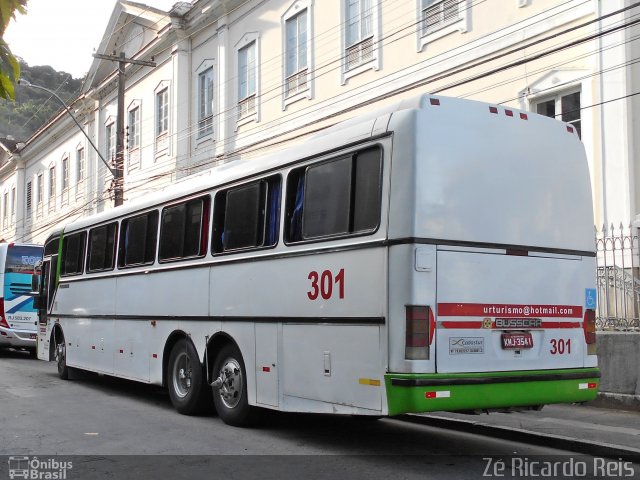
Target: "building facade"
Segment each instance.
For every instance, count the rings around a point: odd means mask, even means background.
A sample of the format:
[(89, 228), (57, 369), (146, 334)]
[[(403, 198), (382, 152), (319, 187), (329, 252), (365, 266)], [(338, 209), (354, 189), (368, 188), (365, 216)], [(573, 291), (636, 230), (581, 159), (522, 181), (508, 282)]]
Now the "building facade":
[[(125, 69), (124, 107), (123, 188), (125, 202), (208, 170), (211, 166), (242, 158), (260, 161), (261, 155), (301, 141), (335, 123), (424, 92), (475, 99), (549, 115), (573, 124), (580, 134), (587, 153), (594, 196), (595, 225), (640, 222), (640, 193), (635, 187), (639, 173), (634, 167), (640, 148), (634, 140), (639, 121), (634, 119), (640, 88), (635, 19), (640, 11), (628, 0), (198, 0), (176, 3), (169, 13), (138, 3), (120, 0), (116, 4), (97, 52), (154, 62), (153, 67), (128, 63)], [(70, 105), (86, 136), (64, 110), (27, 140), (0, 151), (0, 235), (8, 240), (42, 243), (52, 227), (113, 206), (113, 176), (100, 157), (111, 163), (117, 152), (117, 62), (94, 58), (79, 97)], [(451, 142), (464, 141), (465, 131), (451, 131)]]

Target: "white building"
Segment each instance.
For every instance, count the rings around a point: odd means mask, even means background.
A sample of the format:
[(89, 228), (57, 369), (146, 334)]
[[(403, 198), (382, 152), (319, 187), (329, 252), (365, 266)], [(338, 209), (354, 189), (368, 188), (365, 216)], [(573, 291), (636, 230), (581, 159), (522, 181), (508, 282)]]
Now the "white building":
[[(639, 127), (633, 115), (640, 100), (640, 66), (633, 61), (640, 50), (632, 17), (640, 12), (627, 0), (314, 0), (198, 0), (177, 3), (168, 13), (131, 1), (117, 1), (98, 52), (155, 62), (155, 67), (132, 65), (126, 66), (124, 177), (125, 202), (218, 164), (243, 157), (258, 160), (264, 152), (299, 142), (323, 128), (400, 98), (426, 92), (472, 98), (556, 116), (573, 124), (580, 132), (589, 160), (594, 194), (595, 224), (635, 222), (640, 210), (640, 193), (635, 187), (639, 173), (634, 168), (640, 148), (633, 140)], [(0, 151), (0, 235), (8, 240), (42, 242), (54, 225), (113, 206), (112, 176), (86, 138), (64, 110), (23, 143)], [(110, 161), (116, 151), (117, 63), (94, 58), (80, 96), (70, 107), (103, 157)], [(464, 141), (465, 131), (451, 131), (452, 141)]]

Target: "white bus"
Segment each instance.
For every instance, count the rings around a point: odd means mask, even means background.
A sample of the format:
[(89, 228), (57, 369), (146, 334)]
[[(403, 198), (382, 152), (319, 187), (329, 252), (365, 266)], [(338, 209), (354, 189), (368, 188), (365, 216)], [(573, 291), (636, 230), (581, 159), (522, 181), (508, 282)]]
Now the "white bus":
[(31, 291), (35, 265), (42, 260), (43, 252), (42, 246), (26, 244), (8, 243), (0, 243), (0, 347), (10, 347), (28, 350), (35, 358), (36, 352), (37, 313), (34, 307)]
[(48, 308), (39, 340), (40, 359), (57, 360), (60, 377), (67, 378), (71, 367), (164, 386), (179, 413), (194, 414), (212, 398), (219, 416), (228, 424), (245, 425), (261, 407), (286, 411), (384, 416), (408, 412), (493, 410), (511, 407), (536, 408), (548, 403), (581, 402), (595, 398), (599, 379), (595, 349), (595, 254), (589, 174), (583, 146), (574, 127), (536, 114), (472, 101), (426, 95), (341, 124), (298, 146), (265, 158), (230, 163), (158, 193), (68, 225), (51, 235), (46, 243), (42, 290)]

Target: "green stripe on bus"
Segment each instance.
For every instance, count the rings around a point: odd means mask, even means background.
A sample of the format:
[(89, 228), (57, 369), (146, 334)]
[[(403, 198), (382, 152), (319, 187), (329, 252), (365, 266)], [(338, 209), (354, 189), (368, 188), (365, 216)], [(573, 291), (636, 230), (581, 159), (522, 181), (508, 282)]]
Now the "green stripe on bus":
[(64, 229), (63, 229), (60, 234), (59, 240), (58, 251), (58, 257), (56, 267), (55, 286), (58, 287), (61, 271), (62, 253), (63, 247)]
[[(471, 374), (386, 374), (385, 379), (389, 415), (443, 411), (472, 410), (542, 405), (546, 404), (583, 402), (595, 399), (599, 382), (599, 371), (596, 367), (587, 369), (573, 369), (475, 373)], [(593, 373), (593, 378), (552, 380), (518, 381), (514, 382), (460, 385), (416, 386), (400, 386), (392, 385), (392, 379), (447, 379), (520, 376), (547, 374), (551, 376), (565, 373)], [(596, 388), (580, 388), (580, 384), (590, 384), (596, 384)]]

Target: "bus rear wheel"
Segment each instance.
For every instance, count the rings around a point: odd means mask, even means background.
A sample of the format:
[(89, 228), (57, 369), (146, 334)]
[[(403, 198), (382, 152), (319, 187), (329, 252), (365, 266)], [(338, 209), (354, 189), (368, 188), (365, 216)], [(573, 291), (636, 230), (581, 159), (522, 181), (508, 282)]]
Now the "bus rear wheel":
[(69, 368), (66, 363), (66, 348), (64, 336), (60, 331), (59, 335), (56, 335), (55, 351), (55, 355), (57, 366), (58, 374), (61, 379), (68, 380), (69, 378)]
[(170, 354), (168, 365), (166, 382), (172, 404), (179, 413), (189, 415), (200, 413), (207, 407), (207, 402), (211, 399), (209, 390), (206, 386), (204, 371), (194, 346), (185, 339), (180, 339), (173, 347)]
[(255, 407), (251, 407), (248, 402), (246, 369), (240, 352), (237, 346), (229, 344), (223, 347), (217, 355), (213, 368), (214, 381), (213, 392), (214, 404), (219, 417), (228, 425), (237, 426), (247, 426), (255, 422), (257, 414)]

